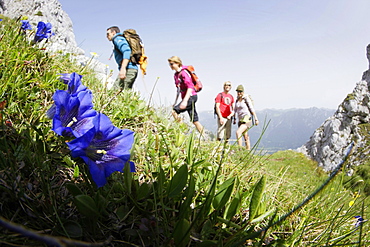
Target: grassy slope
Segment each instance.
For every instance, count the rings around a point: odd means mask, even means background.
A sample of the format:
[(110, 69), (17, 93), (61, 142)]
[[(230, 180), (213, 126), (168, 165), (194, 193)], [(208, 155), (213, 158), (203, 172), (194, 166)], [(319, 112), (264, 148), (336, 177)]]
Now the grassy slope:
[[(5, 18), (1, 24), (0, 75), (0, 101), (7, 100), (6, 108), (1, 111), (3, 124), (7, 118), (13, 122), (13, 127), (1, 126), (0, 198), (1, 216), (28, 228), (56, 236), (66, 236), (87, 241), (102, 241), (113, 235), (113, 244), (121, 245), (124, 241), (138, 244), (169, 245), (182, 245), (177, 242), (184, 232), (181, 228), (189, 222), (194, 222), (191, 228), (192, 244), (196, 243), (196, 238), (209, 240), (209, 246), (226, 244), (244, 236), (234, 227), (225, 225), (225, 219), (252, 231), (260, 229), (272, 220), (271, 215), (259, 223), (249, 225), (248, 218), (253, 190), (261, 177), (266, 176), (267, 185), (260, 199), (258, 216), (275, 207), (282, 216), (317, 188), (327, 177), (315, 165), (300, 154), (290, 151), (282, 151), (269, 156), (254, 155), (234, 146), (223, 147), (216, 143), (210, 143), (191, 138), (187, 125), (174, 123), (165, 113), (149, 108), (137, 93), (125, 92), (113, 99), (114, 92), (106, 91), (95, 78), (92, 71), (69, 62), (70, 55), (50, 55), (36, 46), (32, 47), (23, 35), (19, 35), (17, 23)], [(102, 111), (110, 117), (116, 126), (135, 130), (135, 143), (131, 154), (139, 172), (130, 177), (118, 172), (112, 175), (107, 185), (97, 191), (90, 181), (87, 169), (81, 160), (72, 160), (62, 139), (57, 137), (51, 130), (51, 121), (45, 117), (45, 113), (52, 103), (51, 97), (56, 88), (64, 89), (65, 85), (58, 81), (58, 73), (77, 72), (84, 75), (83, 81), (94, 93), (95, 109)], [(341, 174), (303, 208), (275, 227), (263, 238), (259, 235), (249, 240), (255, 243), (274, 243), (278, 240), (295, 245), (307, 245), (308, 241), (314, 241), (319, 245), (335, 242), (336, 238), (343, 236), (351, 230), (350, 218), (355, 215), (368, 215), (368, 208), (362, 208), (363, 195), (356, 199), (342, 185)], [(1, 243), (40, 245), (34, 241), (12, 235), (5, 231), (1, 236)], [(228, 181), (232, 181), (232, 191), (224, 207), (217, 208), (221, 201), (214, 200)], [(181, 176), (176, 176), (184, 165), (191, 170), (184, 190), (179, 190), (172, 184), (181, 180)], [(358, 231), (343, 239), (340, 243), (349, 243), (358, 240)], [(227, 217), (234, 200), (238, 205), (235, 215)], [(194, 177), (194, 194), (186, 194), (191, 186)], [(187, 202), (186, 198), (191, 198), (188, 207), (184, 206)], [(356, 201), (350, 208), (349, 201)], [(363, 238), (368, 238), (367, 234), (362, 234)], [(212, 181), (217, 183), (212, 188)]]

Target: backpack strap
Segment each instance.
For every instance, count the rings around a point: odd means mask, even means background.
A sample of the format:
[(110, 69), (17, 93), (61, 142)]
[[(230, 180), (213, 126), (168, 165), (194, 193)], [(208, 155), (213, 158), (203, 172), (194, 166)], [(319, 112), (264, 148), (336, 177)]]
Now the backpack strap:
[(246, 97), (248, 97), (247, 94), (244, 98), (244, 100), (248, 108), (248, 111), (249, 109), (251, 116), (252, 114), (252, 110), (250, 109), (252, 109), (249, 104)]

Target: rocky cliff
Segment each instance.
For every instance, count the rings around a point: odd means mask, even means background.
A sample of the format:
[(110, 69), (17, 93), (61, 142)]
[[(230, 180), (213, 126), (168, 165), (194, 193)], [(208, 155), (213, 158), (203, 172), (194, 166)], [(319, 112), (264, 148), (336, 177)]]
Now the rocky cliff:
[[(361, 82), (357, 83), (352, 93), (348, 94), (332, 117), (328, 118), (314, 133), (308, 142), (297, 150), (303, 153), (317, 162), (324, 170), (329, 171), (333, 170), (342, 159), (347, 148), (352, 141), (355, 143), (353, 151), (348, 163), (351, 167), (360, 165), (365, 157), (370, 153), (367, 143), (368, 139), (368, 134), (366, 130), (368, 126), (370, 118), (370, 69), (364, 72)], [(370, 44), (367, 48), (367, 57), (370, 63)]]
[(84, 56), (84, 51), (77, 46), (74, 35), (72, 22), (67, 13), (63, 10), (61, 5), (58, 0), (0, 0), (0, 14), (13, 18), (17, 18), (23, 16), (27, 16), (29, 21), (35, 30), (39, 21), (48, 22), (52, 23), (52, 32), (56, 34), (50, 38), (50, 42), (46, 43), (46, 47), (50, 52), (69, 53), (73, 55), (70, 57), (78, 63), (83, 65), (89, 63), (98, 74), (98, 77), (103, 80), (107, 80), (106, 73), (106, 66), (95, 59)]

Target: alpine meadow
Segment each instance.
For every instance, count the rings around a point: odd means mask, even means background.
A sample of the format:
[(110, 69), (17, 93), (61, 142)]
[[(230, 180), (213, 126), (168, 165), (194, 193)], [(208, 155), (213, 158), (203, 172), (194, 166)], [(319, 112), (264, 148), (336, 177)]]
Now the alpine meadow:
[[(89, 63), (81, 64), (75, 62), (73, 53), (51, 52), (46, 48), (52, 44), (52, 39), (45, 43), (52, 33), (52, 27), (45, 23), (37, 29), (29, 29), (25, 18), (13, 19), (0, 15), (0, 226), (0, 245), (5, 246), (251, 246), (370, 246), (368, 189), (357, 176), (357, 181), (348, 179), (346, 156), (351, 154), (351, 146), (331, 174), (325, 172), (303, 154), (289, 150), (267, 155), (257, 149), (258, 143), (249, 151), (237, 146), (206, 140), (185, 123), (178, 123), (169, 118), (168, 109), (157, 109), (141, 98), (140, 92), (124, 91), (119, 94), (104, 87)], [(268, 128), (267, 120), (263, 129)]]

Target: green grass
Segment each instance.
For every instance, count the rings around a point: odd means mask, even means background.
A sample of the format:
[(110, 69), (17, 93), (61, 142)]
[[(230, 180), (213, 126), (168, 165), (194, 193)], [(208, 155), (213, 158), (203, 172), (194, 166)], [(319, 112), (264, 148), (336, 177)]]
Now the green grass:
[[(369, 246), (368, 222), (355, 229), (351, 220), (353, 216), (361, 215), (365, 220), (369, 218), (368, 199), (359, 187), (359, 196), (344, 186), (345, 172), (341, 172), (311, 199), (301, 207), (296, 207), (313, 193), (327, 180), (328, 175), (301, 154), (291, 151), (281, 151), (271, 155), (261, 155), (255, 152), (249, 152), (234, 145), (223, 145), (218, 142), (208, 142), (191, 133), (191, 128), (185, 124), (175, 123), (164, 109), (152, 109), (137, 93), (125, 91), (114, 98), (115, 92), (104, 89), (89, 68), (70, 63), (73, 54), (49, 54), (37, 46), (32, 46), (26, 37), (35, 31), (23, 35), (19, 30), (19, 22), (1, 16), (4, 20), (0, 24), (0, 102), (6, 102), (4, 109), (0, 109), (0, 197), (1, 223), (0, 244), (14, 246), (39, 246), (46, 243), (45, 237), (51, 237), (61, 245), (65, 243), (71, 246), (100, 242), (112, 246), (241, 246), (245, 245), (264, 246)], [(65, 85), (58, 80), (58, 73), (76, 72), (83, 75), (82, 82), (92, 90), (94, 97), (94, 108), (105, 113), (117, 127), (135, 130), (135, 142), (132, 149), (132, 159), (138, 168), (136, 173), (113, 173), (104, 187), (97, 189), (85, 164), (79, 159), (72, 159), (63, 139), (56, 136), (51, 130), (51, 121), (45, 117), (45, 112), (53, 104), (51, 96), (56, 89), (65, 89)], [(27, 229), (20, 234), (16, 234), (14, 229), (4, 225), (10, 222)], [(31, 238), (24, 237), (31, 231), (38, 233)], [(6, 119), (14, 123), (11, 127), (6, 125)]]

